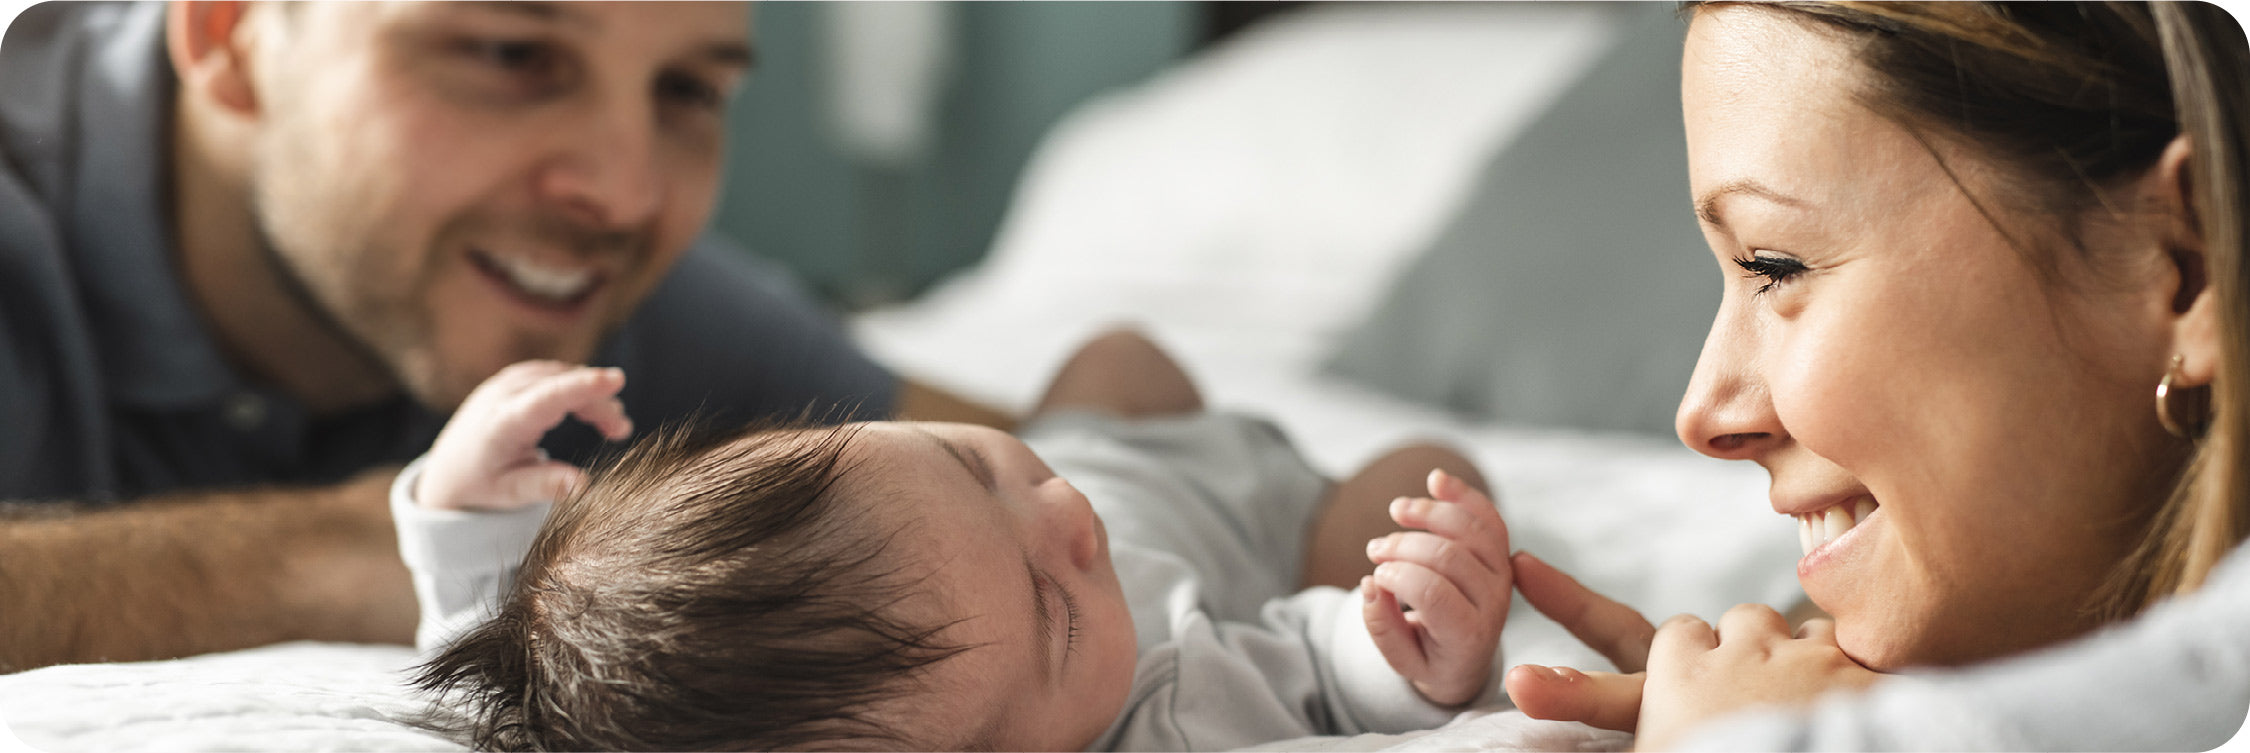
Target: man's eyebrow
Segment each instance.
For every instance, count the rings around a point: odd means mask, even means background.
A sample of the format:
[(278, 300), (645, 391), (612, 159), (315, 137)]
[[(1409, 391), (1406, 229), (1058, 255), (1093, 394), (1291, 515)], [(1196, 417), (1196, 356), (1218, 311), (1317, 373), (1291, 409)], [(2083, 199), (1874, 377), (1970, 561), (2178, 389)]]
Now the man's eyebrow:
[(972, 449), (964, 448), (942, 437), (924, 430), (915, 429), (951, 455), (974, 480), (989, 491), (996, 490), (996, 482), (992, 471), (983, 457)]
[(745, 69), (753, 68), (755, 61), (755, 53), (749, 42), (734, 40), (709, 42), (701, 48), (699, 55), (704, 61), (723, 66)]
[(1738, 179), (1718, 186), (1698, 197), (1695, 204), (1697, 217), (1704, 223), (1718, 229), (1725, 229), (1726, 225), (1718, 210), (1722, 199), (1737, 195), (1746, 195), (1764, 199), (1774, 203), (1800, 209), (1809, 208), (1808, 202), (1777, 191), (1753, 179)]
[(561, 21), (588, 28), (599, 26), (596, 18), (566, 7), (565, 3), (547, 2), (543, 0), (479, 0), (465, 5), (479, 9), (497, 11), (526, 16), (546, 21)]

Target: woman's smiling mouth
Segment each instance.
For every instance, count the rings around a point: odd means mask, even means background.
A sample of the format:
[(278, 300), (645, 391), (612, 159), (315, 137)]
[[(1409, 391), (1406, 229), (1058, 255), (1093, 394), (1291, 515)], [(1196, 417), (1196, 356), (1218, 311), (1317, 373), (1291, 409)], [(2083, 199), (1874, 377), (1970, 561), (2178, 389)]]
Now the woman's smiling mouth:
[(1872, 497), (1863, 495), (1820, 510), (1792, 515), (1798, 521), (1800, 541), (1804, 555), (1808, 555), (1845, 535), (1865, 520), (1878, 509), (1879, 505)]

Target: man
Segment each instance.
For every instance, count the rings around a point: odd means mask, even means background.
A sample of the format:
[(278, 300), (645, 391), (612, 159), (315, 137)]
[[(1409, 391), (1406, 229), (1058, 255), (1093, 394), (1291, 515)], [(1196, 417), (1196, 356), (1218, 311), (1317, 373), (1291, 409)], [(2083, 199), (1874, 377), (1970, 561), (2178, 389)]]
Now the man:
[[(417, 617), (383, 503), (395, 465), (421, 451), (468, 390), (504, 365), (529, 358), (620, 364), (634, 377), (623, 398), (644, 428), (700, 410), (730, 419), (807, 410), (838, 419), (891, 413), (1002, 422), (1004, 418), (892, 377), (858, 353), (797, 293), (745, 255), (699, 238), (717, 192), (726, 100), (752, 62), (743, 4), (401, 3), (274, 4), (184, 2), (160, 5), (49, 4), (23, 12), (0, 45), (0, 500), (27, 500), (0, 508), (0, 672), (65, 661), (150, 659), (297, 639), (407, 641)], [(549, 437), (549, 454), (582, 463), (601, 443), (582, 426)]]

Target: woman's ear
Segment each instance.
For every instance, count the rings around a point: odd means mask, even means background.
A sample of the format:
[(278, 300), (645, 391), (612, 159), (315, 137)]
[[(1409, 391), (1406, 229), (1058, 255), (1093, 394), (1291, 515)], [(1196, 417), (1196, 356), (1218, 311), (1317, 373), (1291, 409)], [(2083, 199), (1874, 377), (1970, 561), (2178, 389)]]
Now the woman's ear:
[(167, 7), (166, 42), (169, 56), (180, 81), (182, 95), (207, 99), (223, 110), (250, 117), (258, 112), (256, 88), (252, 79), (251, 46), (246, 21), (250, 8), (246, 1), (176, 0)]
[(2145, 179), (2152, 220), (2157, 224), (2157, 238), (2172, 267), (2177, 285), (2172, 297), (2174, 353), (2181, 358), (2179, 380), (2183, 386), (2202, 386), (2212, 382), (2220, 357), (2217, 312), (2219, 304), (2211, 284), (2206, 240), (2198, 213), (2194, 167), (2195, 150), (2188, 136), (2182, 133), (2169, 144)]

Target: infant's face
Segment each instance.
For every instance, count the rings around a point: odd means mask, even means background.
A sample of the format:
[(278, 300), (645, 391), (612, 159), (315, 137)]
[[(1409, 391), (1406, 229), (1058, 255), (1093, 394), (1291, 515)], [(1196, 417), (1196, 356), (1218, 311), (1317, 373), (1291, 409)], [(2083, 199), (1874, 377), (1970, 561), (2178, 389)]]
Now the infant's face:
[(929, 693), (908, 700), (899, 714), (908, 739), (952, 747), (987, 746), (1004, 750), (1083, 750), (1112, 723), (1122, 708), (1131, 684), (1136, 657), (1133, 623), (1110, 559), (1106, 530), (1084, 495), (1051, 471), (1024, 443), (1001, 431), (973, 425), (887, 422), (867, 425), (851, 451), (857, 466), (848, 482), (887, 501), (879, 514), (904, 526), (893, 547), (908, 562), (906, 575), (928, 578), (915, 591), (936, 597), (902, 605), (930, 624), (950, 623), (938, 637), (941, 643), (971, 648), (931, 668)]

